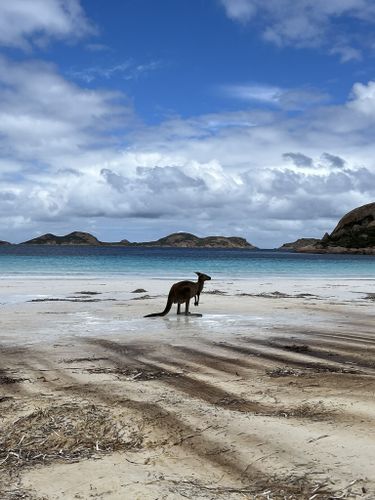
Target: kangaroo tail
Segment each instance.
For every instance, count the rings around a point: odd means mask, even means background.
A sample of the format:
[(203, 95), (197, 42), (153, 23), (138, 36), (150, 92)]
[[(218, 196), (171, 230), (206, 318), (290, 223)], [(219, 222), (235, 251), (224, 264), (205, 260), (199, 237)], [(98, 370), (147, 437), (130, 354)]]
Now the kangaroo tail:
[(156, 317), (165, 316), (169, 312), (173, 304), (172, 295), (170, 291), (168, 298), (167, 303), (164, 310), (162, 312), (158, 313), (152, 313), (144, 316), (145, 318), (150, 317)]

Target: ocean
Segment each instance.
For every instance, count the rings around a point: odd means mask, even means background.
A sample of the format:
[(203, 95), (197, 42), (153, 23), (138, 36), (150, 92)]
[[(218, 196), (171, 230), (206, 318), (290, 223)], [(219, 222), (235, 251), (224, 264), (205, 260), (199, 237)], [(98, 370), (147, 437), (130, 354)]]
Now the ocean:
[(363, 255), (340, 255), (302, 254), (269, 250), (223, 249), (206, 249), (125, 247), (49, 246), (17, 245), (0, 247), (0, 277), (116, 277), (126, 276), (156, 278), (190, 278), (195, 271), (205, 272), (215, 278), (233, 278), (233, 279), (266, 277), (303, 278), (325, 277), (346, 278), (375, 278), (375, 257)]

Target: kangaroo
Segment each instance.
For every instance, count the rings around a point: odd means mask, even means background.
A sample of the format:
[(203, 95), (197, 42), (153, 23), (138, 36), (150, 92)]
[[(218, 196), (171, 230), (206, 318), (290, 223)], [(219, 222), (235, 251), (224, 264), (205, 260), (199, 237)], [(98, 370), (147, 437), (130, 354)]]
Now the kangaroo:
[[(177, 314), (181, 314), (181, 304), (185, 303), (185, 315), (191, 315), (189, 308), (190, 301), (194, 296), (194, 305), (198, 307), (199, 303), (200, 293), (202, 292), (205, 280), (211, 280), (211, 277), (205, 274), (196, 271), (198, 278), (197, 282), (187, 281), (183, 281), (173, 284), (170, 290), (165, 308), (163, 312), (149, 314), (143, 317), (150, 317), (165, 316), (170, 310), (173, 304), (177, 304)], [(197, 316), (201, 316), (199, 313)]]

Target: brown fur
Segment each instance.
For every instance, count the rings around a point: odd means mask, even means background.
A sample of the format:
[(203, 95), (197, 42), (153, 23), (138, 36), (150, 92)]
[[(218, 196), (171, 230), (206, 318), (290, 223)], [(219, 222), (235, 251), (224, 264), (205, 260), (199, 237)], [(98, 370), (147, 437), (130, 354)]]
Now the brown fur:
[(169, 293), (167, 303), (163, 312), (149, 314), (144, 317), (150, 317), (165, 316), (170, 310), (173, 304), (177, 304), (177, 314), (181, 314), (181, 304), (185, 303), (185, 315), (190, 315), (189, 308), (190, 301), (194, 296), (194, 305), (199, 306), (199, 298), (206, 280), (211, 280), (211, 277), (203, 273), (195, 272), (198, 276), (197, 282), (187, 281), (183, 281), (173, 284)]

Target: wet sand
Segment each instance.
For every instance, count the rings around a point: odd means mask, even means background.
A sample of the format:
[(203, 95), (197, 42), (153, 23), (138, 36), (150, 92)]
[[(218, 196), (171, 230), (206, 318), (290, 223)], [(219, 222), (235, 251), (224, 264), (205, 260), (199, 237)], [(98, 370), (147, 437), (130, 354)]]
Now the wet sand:
[[(0, 498), (61, 499), (237, 499), (250, 498), (290, 499), (375, 498), (375, 438), (373, 434), (375, 378), (375, 333), (374, 280), (223, 280), (210, 282), (202, 295), (198, 310), (204, 317), (177, 317), (174, 310), (164, 318), (143, 319), (143, 314), (163, 310), (170, 284), (169, 280), (77, 279), (3, 279), (1, 281), (0, 392)], [(141, 287), (146, 292), (132, 293)]]

